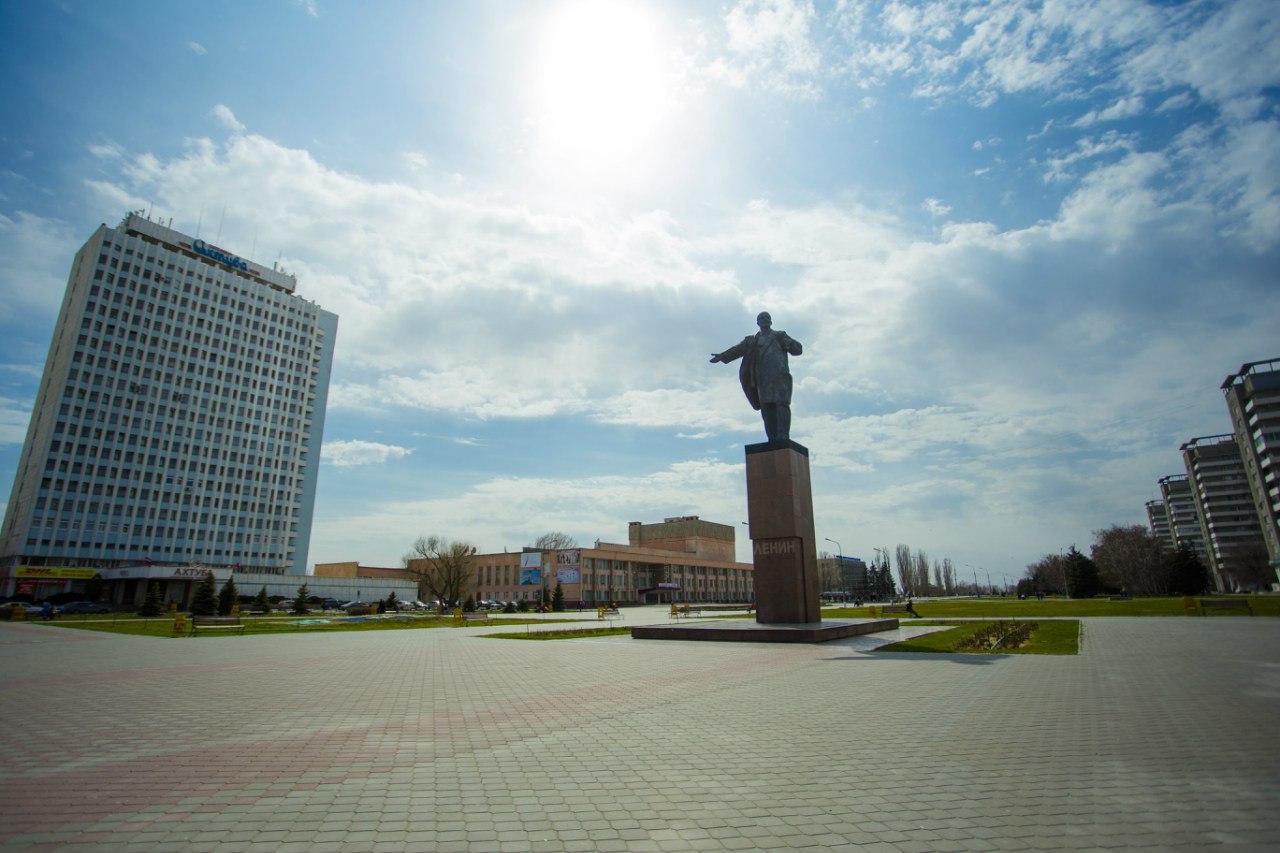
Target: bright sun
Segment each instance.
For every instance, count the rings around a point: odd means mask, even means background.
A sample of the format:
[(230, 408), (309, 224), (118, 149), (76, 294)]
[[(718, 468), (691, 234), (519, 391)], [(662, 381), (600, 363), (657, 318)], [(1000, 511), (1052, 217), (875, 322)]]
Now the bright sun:
[(557, 8), (545, 25), (541, 39), (533, 93), (539, 161), (561, 173), (567, 169), (593, 180), (610, 179), (625, 181), (650, 166), (670, 110), (668, 65), (657, 18), (645, 5), (627, 0), (572, 0)]

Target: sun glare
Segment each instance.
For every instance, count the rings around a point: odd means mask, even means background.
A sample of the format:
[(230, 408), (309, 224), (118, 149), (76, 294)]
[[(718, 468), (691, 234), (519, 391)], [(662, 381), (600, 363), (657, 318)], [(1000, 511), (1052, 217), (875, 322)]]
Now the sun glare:
[(575, 0), (559, 7), (547, 21), (540, 42), (532, 95), (539, 161), (560, 171), (568, 169), (594, 180), (608, 179), (623, 180), (642, 171), (651, 161), (669, 111), (669, 73), (657, 16), (642, 3), (625, 0)]

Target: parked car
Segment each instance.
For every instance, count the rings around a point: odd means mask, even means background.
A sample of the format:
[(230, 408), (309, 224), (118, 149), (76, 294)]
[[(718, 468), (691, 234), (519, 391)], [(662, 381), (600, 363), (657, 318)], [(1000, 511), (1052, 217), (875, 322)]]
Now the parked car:
[(17, 609), (18, 608), (24, 609), (26, 618), (39, 617), (43, 606), (21, 601), (12, 601), (0, 606), (0, 607)]
[(58, 611), (62, 614), (109, 614), (113, 612), (111, 607), (103, 604), (86, 601), (73, 601), (61, 606)]

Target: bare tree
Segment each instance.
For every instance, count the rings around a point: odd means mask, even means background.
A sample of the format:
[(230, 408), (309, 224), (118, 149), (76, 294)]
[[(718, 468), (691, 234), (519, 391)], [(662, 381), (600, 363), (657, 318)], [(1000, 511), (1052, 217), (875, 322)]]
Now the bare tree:
[(943, 583), (943, 589), (946, 595), (956, 595), (956, 577), (954, 567), (951, 558), (944, 558), (942, 561), (941, 571)]
[(1277, 572), (1269, 565), (1267, 549), (1263, 538), (1257, 538), (1234, 543), (1224, 550), (1223, 568), (1237, 590), (1249, 590), (1266, 589), (1277, 580)]
[(557, 531), (550, 531), (540, 536), (531, 546), (541, 551), (550, 551), (577, 548), (578, 544), (576, 540), (567, 534)]
[(910, 546), (905, 544), (898, 544), (895, 549), (895, 560), (902, 594), (909, 596), (917, 595), (916, 590), (914, 568)]
[(1114, 526), (1094, 532), (1095, 541), (1090, 552), (1104, 587), (1137, 595), (1167, 595), (1170, 591), (1171, 579), (1171, 565), (1162, 543), (1144, 526), (1135, 525), (1127, 527)]
[(1066, 558), (1060, 554), (1044, 555), (1038, 562), (1027, 566), (1025, 576), (1018, 584), (1018, 591), (1023, 594), (1032, 595), (1039, 593), (1064, 593), (1068, 590), (1066, 586), (1067, 564)]
[(455, 542), (433, 535), (428, 537), (419, 537), (414, 544), (411, 551), (403, 557), (406, 569), (418, 582), (420, 596), (437, 598), (444, 606), (459, 606), (471, 591), (474, 578), (471, 566), (472, 558), (477, 550), (475, 546), (460, 541)]
[(923, 549), (918, 549), (914, 559), (915, 583), (914, 587), (917, 595), (927, 595), (931, 594), (929, 574), (930, 565), (927, 553)]
[(842, 571), (837, 558), (833, 557), (826, 551), (820, 551), (818, 562), (819, 585), (822, 592), (835, 591), (844, 591), (844, 587)]

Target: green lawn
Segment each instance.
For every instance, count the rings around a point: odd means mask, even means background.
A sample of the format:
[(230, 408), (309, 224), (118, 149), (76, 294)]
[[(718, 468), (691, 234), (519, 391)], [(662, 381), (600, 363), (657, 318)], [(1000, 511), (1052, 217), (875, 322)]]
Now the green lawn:
[[(326, 632), (409, 630), (455, 627), (452, 617), (429, 615), (402, 616), (397, 618), (355, 618), (318, 614), (304, 617), (288, 615), (243, 618), (244, 634), (288, 634)], [(89, 630), (125, 634), (168, 638), (173, 636), (173, 616), (145, 619), (134, 616), (122, 616), (113, 620), (109, 617), (86, 617), (82, 619), (61, 619), (43, 623), (62, 628)], [(531, 620), (514, 616), (510, 618), (490, 619), (486, 625), (509, 626), (532, 624), (545, 624), (549, 621), (570, 622), (574, 620)], [(196, 638), (228, 635), (237, 636), (236, 632), (218, 628), (201, 634)]]
[(618, 635), (629, 635), (632, 628), (625, 626), (616, 626), (612, 627), (565, 629), (552, 631), (512, 632), (482, 635), (487, 638), (527, 640), (556, 640)]
[[(1036, 627), (1026, 642), (1014, 648), (1001, 647), (995, 649), (981, 648), (965, 648), (966, 641), (994, 623), (990, 622), (970, 622), (960, 623), (947, 630), (932, 633), (878, 648), (875, 652), (915, 652), (938, 653), (1078, 655), (1080, 624), (1077, 620), (1060, 619), (1035, 622)], [(929, 625), (946, 624), (930, 620), (908, 623)], [(1014, 623), (1001, 623), (1007, 626)]]
[[(1102, 599), (1080, 599), (1047, 598), (1042, 601), (995, 597), (991, 598), (946, 600), (915, 602), (914, 608), (924, 618), (1026, 619), (1060, 617), (1071, 618), (1111, 616), (1187, 616), (1182, 597), (1154, 598), (1140, 598), (1117, 601)], [(1280, 616), (1280, 595), (1237, 596), (1247, 600), (1254, 614), (1262, 616)], [(867, 618), (872, 616), (870, 605), (857, 608), (823, 609), (823, 618)], [(1219, 611), (1206, 618), (1247, 617), (1248, 613)], [(913, 618), (908, 615), (892, 614), (907, 622)]]

